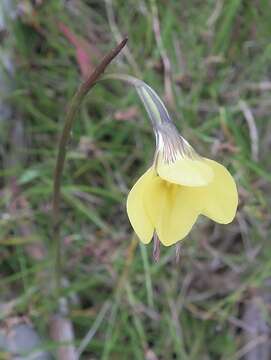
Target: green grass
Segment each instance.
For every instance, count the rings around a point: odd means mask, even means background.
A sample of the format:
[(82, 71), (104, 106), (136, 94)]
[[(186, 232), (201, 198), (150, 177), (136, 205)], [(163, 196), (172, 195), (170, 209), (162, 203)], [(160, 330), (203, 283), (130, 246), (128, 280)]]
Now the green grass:
[[(83, 104), (72, 134), (62, 183), (63, 197), (61, 206), (64, 272), (68, 282), (62, 293), (69, 299), (76, 294), (77, 302), (70, 301), (70, 315), (75, 331), (75, 342), (78, 346), (108, 301), (109, 305), (94, 337), (83, 352), (82, 359), (152, 359), (151, 351), (160, 359), (223, 359), (237, 359), (245, 343), (244, 330), (233, 320), (242, 320), (245, 306), (250, 298), (262, 292), (271, 272), (270, 221), (270, 130), (270, 91), (260, 91), (257, 86), (268, 79), (270, 71), (270, 6), (268, 1), (248, 1), (234, 0), (222, 1), (220, 10), (216, 1), (170, 1), (157, 1), (162, 40), (171, 65), (174, 106), (169, 109), (177, 126), (199, 153), (219, 161), (228, 167), (238, 183), (240, 202), (237, 219), (229, 226), (217, 225), (202, 217), (183, 244), (181, 260), (177, 266), (174, 261), (174, 248), (163, 248), (159, 263), (152, 262), (152, 246), (138, 246), (131, 250), (132, 232), (125, 210), (126, 197), (132, 185), (151, 163), (154, 151), (154, 137), (146, 115), (134, 90), (114, 81), (103, 82), (93, 89)], [(6, 42), (13, 52), (16, 68), (13, 91), (5, 97), (15, 113), (11, 121), (0, 121), (1, 168), (0, 271), (0, 303), (16, 299), (11, 315), (24, 315), (31, 320), (45, 341), (44, 347), (56, 348), (48, 336), (48, 319), (56, 304), (49, 295), (53, 261), (50, 255), (39, 261), (30, 256), (26, 244), (42, 243), (49, 250), (52, 244), (50, 212), (53, 176), (58, 140), (67, 106), (81, 79), (73, 47), (58, 29), (57, 22), (62, 21), (74, 32), (105, 53), (117, 42), (110, 27), (104, 2), (78, 1), (76, 12), (55, 0), (41, 3), (32, 15), (23, 15), (10, 25), (10, 34)], [(132, 74), (136, 72), (163, 97), (165, 91), (161, 66), (161, 57), (152, 28), (151, 2), (144, 1), (118, 0), (113, 7), (116, 23), (120, 32), (129, 36), (128, 46), (132, 58), (121, 55), (108, 71)], [(251, 140), (248, 125), (239, 106), (239, 100), (244, 100), (254, 115), (259, 141), (259, 162), (251, 158)], [(133, 120), (114, 120), (114, 113), (137, 105), (138, 113)], [(97, 63), (99, 57), (95, 51), (90, 54), (93, 64)], [(217, 6), (218, 10), (216, 21), (208, 21)], [(81, 150), (83, 138), (88, 146), (88, 151)], [(265, 307), (266, 322), (271, 322)], [(14, 194), (15, 181), (19, 195)], [(131, 261), (125, 262), (130, 251)], [(17, 195), (17, 204), (14, 210), (14, 200)], [(21, 128), (21, 136), (15, 130)]]

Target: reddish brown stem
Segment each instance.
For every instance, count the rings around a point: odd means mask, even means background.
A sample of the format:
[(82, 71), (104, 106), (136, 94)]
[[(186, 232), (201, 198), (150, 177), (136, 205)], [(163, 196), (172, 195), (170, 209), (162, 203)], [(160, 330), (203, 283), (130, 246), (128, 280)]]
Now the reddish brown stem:
[(65, 161), (67, 144), (69, 140), (72, 127), (75, 121), (77, 113), (83, 100), (92, 87), (96, 84), (98, 80), (112, 60), (116, 57), (126, 44), (129, 38), (126, 38), (107, 54), (104, 57), (95, 69), (84, 82), (80, 85), (72, 99), (67, 111), (63, 129), (62, 131), (58, 148), (58, 152), (54, 176), (53, 199), (52, 213), (53, 217), (53, 239), (55, 246), (55, 270), (56, 292), (57, 297), (59, 296), (61, 272), (61, 250), (60, 227), (60, 216), (59, 212), (60, 206), (60, 196), (61, 180)]

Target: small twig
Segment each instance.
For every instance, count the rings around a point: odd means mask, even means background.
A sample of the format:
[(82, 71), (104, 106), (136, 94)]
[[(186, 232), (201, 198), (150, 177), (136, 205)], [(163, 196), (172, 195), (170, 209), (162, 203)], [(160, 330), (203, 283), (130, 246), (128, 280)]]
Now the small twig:
[(68, 317), (58, 314), (53, 316), (50, 320), (50, 333), (52, 339), (60, 344), (56, 351), (57, 355), (57, 359), (62, 360), (77, 360), (76, 352), (74, 344), (74, 331), (72, 323)]
[(259, 149), (259, 144), (258, 133), (254, 117), (250, 109), (246, 103), (246, 102), (242, 100), (239, 102), (239, 106), (241, 110), (248, 125), (251, 142), (251, 154), (252, 158), (254, 161), (258, 161)]
[(58, 148), (58, 152), (54, 176), (53, 201), (53, 207), (52, 211), (53, 217), (52, 221), (53, 223), (53, 239), (55, 246), (55, 268), (56, 294), (57, 298), (59, 295), (61, 271), (61, 251), (60, 228), (60, 218), (59, 214), (60, 200), (60, 193), (61, 179), (63, 171), (66, 154), (66, 149), (70, 136), (71, 130), (76, 118), (76, 115), (84, 98), (92, 87), (94, 86), (109, 64), (119, 53), (123, 48), (127, 42), (128, 38), (125, 38), (113, 49), (104, 57), (94, 71), (89, 76), (86, 81), (81, 84), (72, 99), (67, 112)]

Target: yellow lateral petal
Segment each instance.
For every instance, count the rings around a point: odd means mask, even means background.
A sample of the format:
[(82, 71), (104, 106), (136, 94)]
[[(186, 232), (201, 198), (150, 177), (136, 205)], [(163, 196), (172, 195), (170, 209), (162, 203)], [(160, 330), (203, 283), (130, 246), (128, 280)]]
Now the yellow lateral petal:
[(169, 182), (176, 184), (187, 186), (196, 187), (201, 186), (205, 186), (210, 183), (213, 179), (213, 172), (211, 168), (204, 158), (199, 157), (194, 159), (187, 156), (183, 156), (178, 158), (175, 162), (168, 164), (164, 162), (161, 154), (158, 159), (157, 166), (157, 171), (160, 177)]
[(234, 218), (236, 213), (238, 202), (238, 195), (236, 186), (235, 182), (233, 178), (227, 169), (222, 165), (214, 161), (209, 159), (205, 159), (208, 164), (212, 169), (214, 173), (214, 180), (206, 187), (199, 188), (195, 189), (198, 199), (201, 203), (202, 209), (202, 214), (206, 216), (219, 223), (226, 224), (231, 222)]
[(147, 193), (145, 193), (145, 198), (146, 208), (160, 240), (165, 246), (169, 246), (184, 238), (189, 233), (199, 214), (199, 210), (193, 195), (193, 188), (189, 187), (184, 187), (169, 183), (157, 177), (153, 182), (151, 187)]
[(148, 216), (145, 208), (143, 199), (145, 191), (149, 188), (151, 182), (154, 176), (153, 169), (151, 168), (139, 178), (133, 187), (128, 195), (127, 202), (127, 211), (129, 219), (134, 230), (141, 241), (146, 244), (150, 242), (153, 236), (154, 228)]

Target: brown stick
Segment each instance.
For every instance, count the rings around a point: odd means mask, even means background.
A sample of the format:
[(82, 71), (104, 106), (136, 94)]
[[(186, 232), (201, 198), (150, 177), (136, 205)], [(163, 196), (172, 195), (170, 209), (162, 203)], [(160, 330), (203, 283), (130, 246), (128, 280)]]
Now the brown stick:
[(58, 148), (58, 152), (54, 175), (53, 198), (52, 210), (53, 218), (53, 236), (55, 247), (55, 270), (56, 296), (59, 297), (61, 270), (61, 251), (60, 228), (60, 218), (59, 214), (60, 200), (60, 193), (61, 181), (64, 165), (66, 154), (66, 148), (72, 127), (75, 121), (76, 115), (84, 98), (91, 88), (96, 84), (98, 80), (112, 60), (116, 57), (126, 44), (128, 40), (127, 36), (120, 44), (109, 52), (101, 61), (93, 72), (89, 76), (86, 81), (81, 84), (74, 95), (68, 108)]

